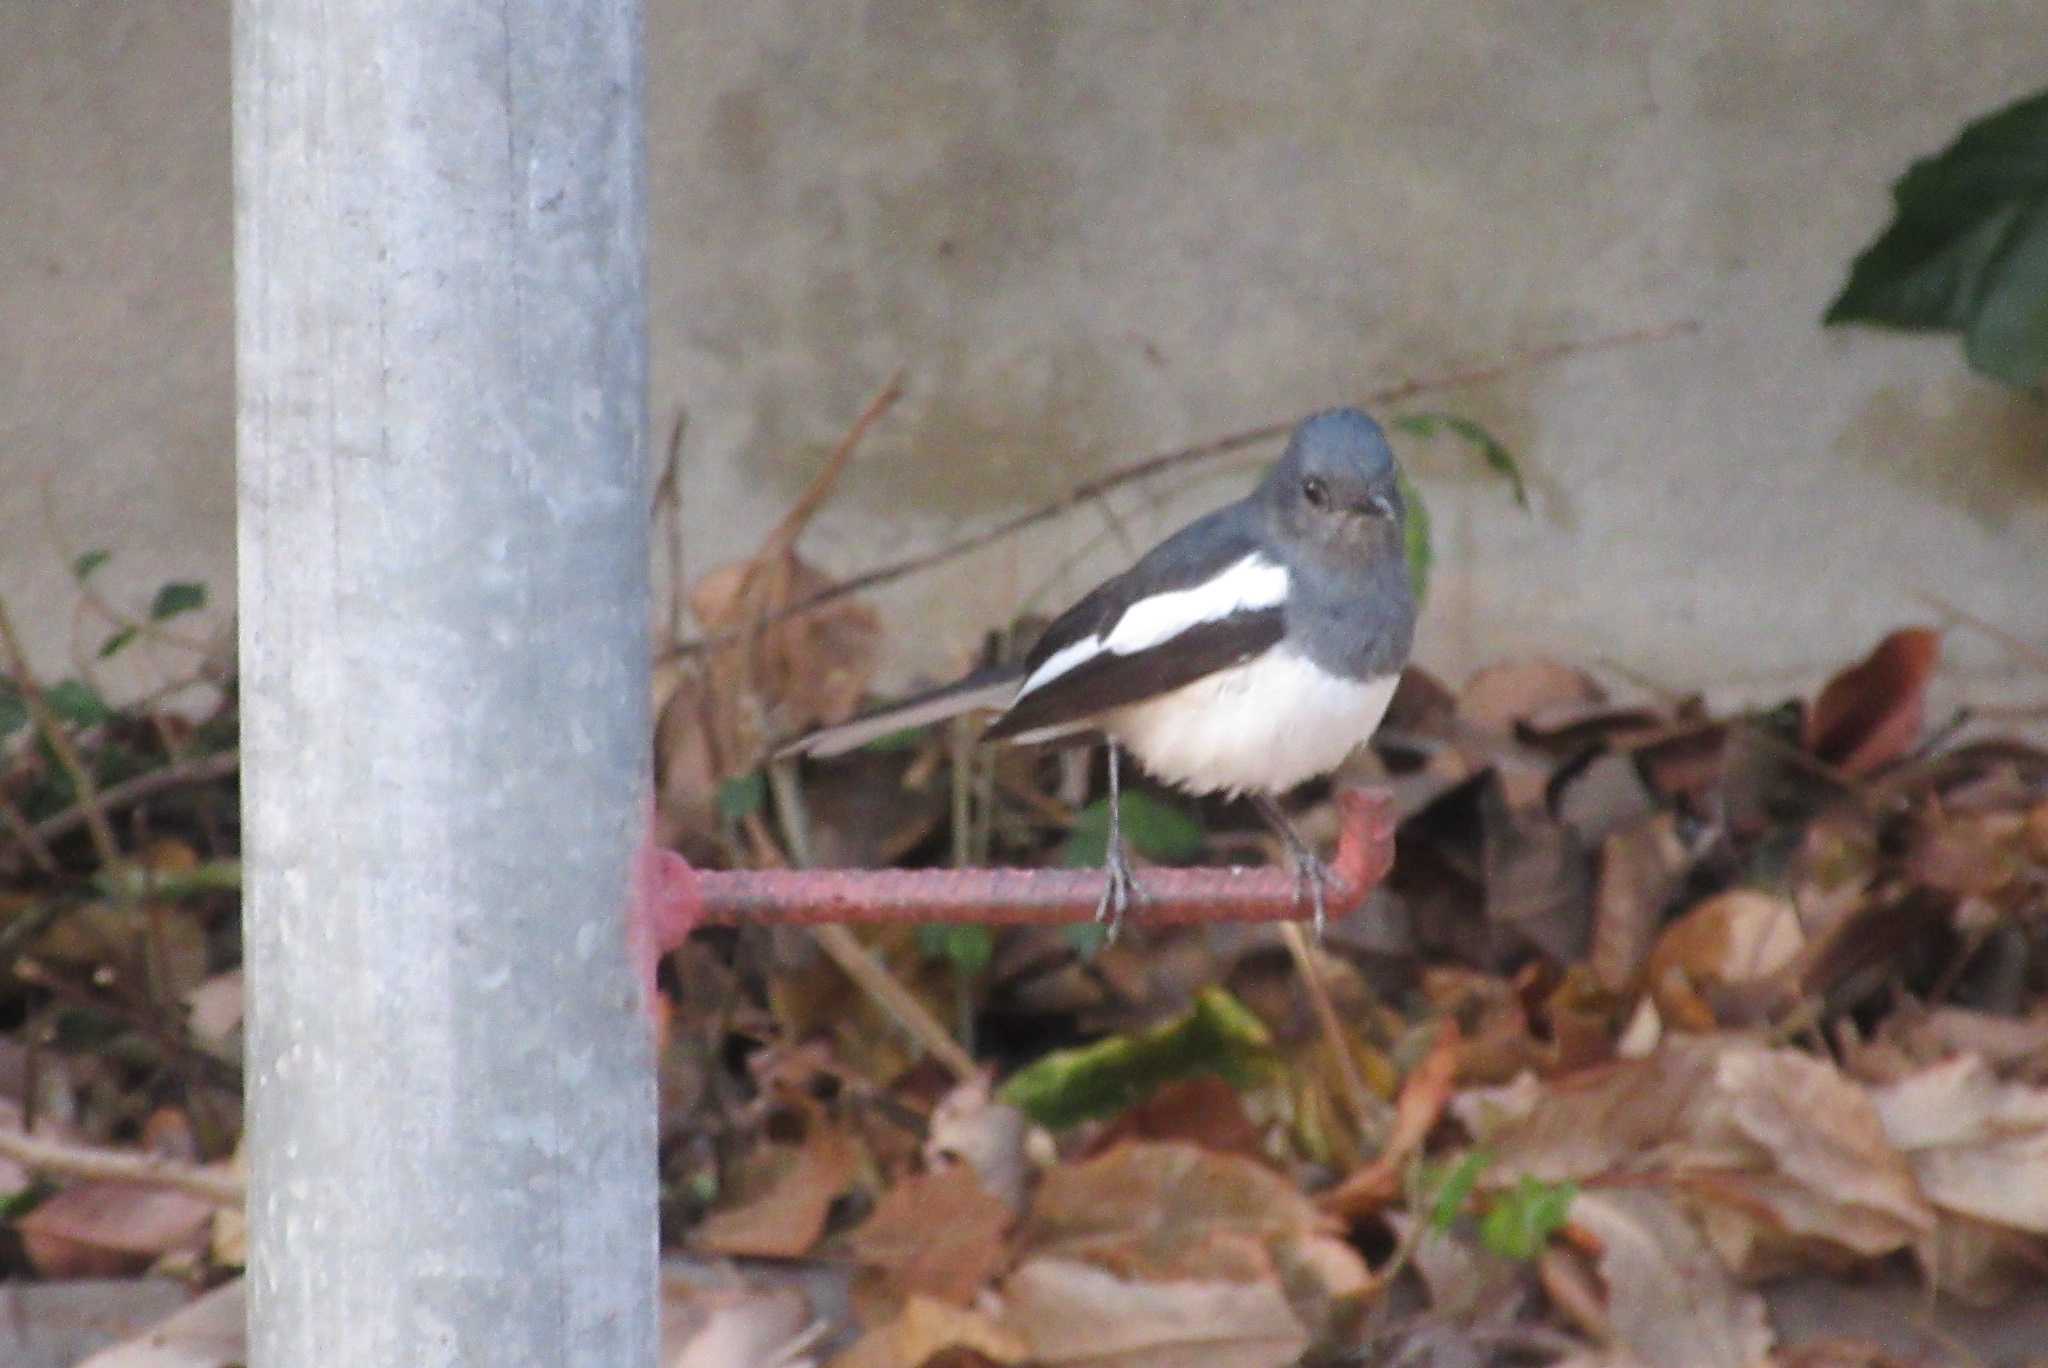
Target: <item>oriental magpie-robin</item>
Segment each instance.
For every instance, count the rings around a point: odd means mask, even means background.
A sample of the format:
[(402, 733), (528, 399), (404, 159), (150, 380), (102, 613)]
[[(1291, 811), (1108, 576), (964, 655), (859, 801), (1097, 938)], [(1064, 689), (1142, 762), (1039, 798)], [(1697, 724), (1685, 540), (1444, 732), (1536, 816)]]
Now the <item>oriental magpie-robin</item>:
[(1296, 426), (1282, 455), (1250, 494), (1172, 534), (1125, 572), (1101, 584), (1056, 619), (1021, 666), (983, 673), (802, 738), (782, 752), (834, 755), (895, 731), (977, 709), (998, 709), (986, 737), (1025, 745), (1100, 733), (1109, 740), (1110, 821), (1105, 892), (1097, 914), (1116, 928), (1134, 893), (1118, 820), (1118, 748), (1127, 749), (1156, 777), (1194, 793), (1247, 794), (1286, 842), (1321, 931), (1327, 870), (1290, 825), (1274, 798), (1302, 782), (1332, 770), (1379, 725), (1410, 649), (1417, 614), (1405, 554), (1406, 509), (1394, 457), (1380, 426), (1358, 409), (1315, 413)]

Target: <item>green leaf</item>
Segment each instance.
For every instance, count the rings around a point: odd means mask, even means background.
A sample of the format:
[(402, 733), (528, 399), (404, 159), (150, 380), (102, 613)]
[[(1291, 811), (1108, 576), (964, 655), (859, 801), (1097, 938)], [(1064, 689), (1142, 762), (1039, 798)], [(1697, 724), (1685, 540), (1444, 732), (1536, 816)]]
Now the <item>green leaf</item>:
[(2018, 223), (1996, 265), (1996, 287), (1982, 295), (1975, 316), (1964, 337), (1965, 358), (1974, 369), (2017, 388), (2033, 389), (2048, 375), (2048, 198), (2043, 198)]
[(1475, 1149), (1464, 1155), (1435, 1185), (1430, 1211), (1432, 1224), (1439, 1230), (1448, 1230), (1465, 1207), (1479, 1178), (1492, 1161), (1492, 1156), (1484, 1149)]
[(748, 815), (762, 810), (766, 801), (767, 785), (764, 772), (758, 770), (726, 780), (719, 787), (716, 800), (718, 812), (725, 821), (736, 822)]
[(993, 952), (993, 934), (988, 927), (977, 925), (920, 924), (917, 929), (917, 938), (920, 950), (928, 958), (947, 960), (963, 974), (971, 977), (980, 975), (991, 961)]
[(1473, 419), (1446, 412), (1427, 412), (1405, 415), (1394, 419), (1392, 425), (1397, 429), (1428, 440), (1448, 431), (1476, 448), (1489, 468), (1507, 480), (1517, 505), (1526, 510), (1530, 507), (1526, 484), (1518, 462), (1509, 450), (1485, 427)]
[(1204, 988), (1187, 1014), (1150, 1031), (1113, 1037), (1088, 1046), (1054, 1053), (1017, 1072), (1001, 1090), (1001, 1099), (1020, 1108), (1042, 1125), (1060, 1129), (1087, 1119), (1115, 1114), (1133, 1105), (1167, 1083), (1205, 1074), (1217, 1074), (1236, 1087), (1252, 1086), (1279, 1067), (1269, 1034), (1257, 1018), (1223, 988)]
[[(1149, 859), (1163, 863), (1185, 863), (1200, 854), (1204, 844), (1204, 830), (1195, 813), (1141, 790), (1122, 791), (1120, 806), (1122, 833), (1130, 847)], [(1106, 797), (1087, 806), (1078, 816), (1063, 853), (1063, 863), (1070, 868), (1093, 868), (1105, 863), (1108, 839), (1108, 802)]]
[(1482, 1245), (1503, 1257), (1525, 1262), (1536, 1258), (1551, 1236), (1565, 1224), (1578, 1189), (1574, 1182), (1547, 1183), (1525, 1174), (1514, 1189), (1497, 1197), (1480, 1221), (1479, 1234)]
[(94, 549), (80, 554), (74, 561), (71, 568), (75, 579), (83, 582), (95, 571), (109, 561), (111, 557), (110, 551), (103, 549)]
[(25, 726), (29, 717), (25, 701), (18, 688), (11, 680), (0, 678), (0, 741), (4, 741)]
[(61, 719), (79, 727), (91, 727), (105, 722), (114, 716), (114, 712), (90, 685), (78, 680), (63, 680), (44, 691), (44, 697), (53, 712)]
[(1883, 233), (1855, 259), (1845, 284), (1824, 315), (1824, 324), (1871, 323), (1906, 329), (1961, 331), (1967, 360), (1977, 370), (2014, 386), (2032, 388), (2048, 376), (2048, 92), (2041, 92), (1969, 124), (1947, 148), (1912, 165), (1893, 187), (1894, 217)]
[(207, 598), (205, 586), (197, 582), (174, 582), (163, 584), (155, 596), (150, 611), (151, 619), (159, 622), (203, 607)]
[(1405, 528), (1406, 552), (1412, 588), (1418, 604), (1425, 599), (1433, 561), (1432, 526), (1426, 503), (1417, 489), (1403, 471), (1399, 478), (1407, 513)]
[(56, 1192), (57, 1187), (36, 1179), (24, 1187), (0, 1199), (0, 1225), (13, 1223)]
[(127, 647), (137, 637), (137, 629), (131, 625), (119, 629), (112, 633), (104, 640), (97, 653), (99, 659), (108, 659)]
[(1064, 924), (1060, 929), (1061, 938), (1085, 960), (1092, 959), (1107, 944), (1108, 929), (1106, 925), (1094, 922)]

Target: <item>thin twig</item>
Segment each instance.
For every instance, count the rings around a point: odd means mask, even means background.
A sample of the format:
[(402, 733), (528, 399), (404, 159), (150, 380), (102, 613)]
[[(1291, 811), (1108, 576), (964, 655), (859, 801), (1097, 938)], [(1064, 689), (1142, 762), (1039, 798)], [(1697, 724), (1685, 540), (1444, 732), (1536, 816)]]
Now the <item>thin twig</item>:
[[(88, 579), (75, 574), (79, 556), (68, 545), (59, 528), (52, 481), (48, 476), (40, 481), (38, 490), (44, 521), (44, 529), (50, 546), (66, 570), (71, 573), (82, 602), (101, 615), (113, 627), (170, 644), (197, 655), (206, 656), (213, 654), (218, 645), (185, 634), (154, 620), (145, 620), (125, 613), (105, 598)], [(79, 615), (74, 610), (72, 625), (75, 650)]]
[(1313, 1012), (1335, 1064), (1338, 1077), (1367, 1152), (1383, 1148), (1392, 1123), (1392, 1108), (1371, 1093), (1362, 1077), (1325, 982), (1300, 923), (1291, 921), (1281, 924), (1281, 934), (1307, 994)]
[(973, 790), (972, 764), (975, 750), (976, 728), (967, 716), (959, 716), (950, 720), (946, 735), (950, 761), (947, 773), (951, 806), (950, 813), (951, 864), (955, 868), (966, 868), (973, 862), (972, 798)]
[[(897, 560), (839, 582), (780, 610), (757, 625), (767, 626), (814, 609), (826, 603), (942, 564), (1060, 515), (1111, 490), (1175, 467), (1217, 457), (1276, 439), (1291, 429), (1293, 419), (1270, 423), (1143, 459), (1078, 485), (1051, 502), (927, 552)], [(1501, 363), (1405, 381), (1368, 394), (1361, 401), (1372, 406), (1394, 403), (1423, 393), (1472, 386), (1580, 355), (1669, 340), (1699, 331), (1697, 320), (1686, 321), (1536, 348)], [(729, 631), (673, 646), (666, 658), (694, 655), (738, 637), (739, 632)]]
[(135, 1184), (178, 1191), (221, 1206), (240, 1208), (244, 1202), (244, 1184), (232, 1174), (146, 1153), (121, 1151), (32, 1136), (12, 1129), (0, 1129), (0, 1155), (37, 1172), (94, 1181)]
[(820, 925), (813, 928), (818, 943), (839, 968), (884, 1009), (894, 1020), (959, 1081), (964, 1082), (976, 1077), (979, 1071), (971, 1058), (935, 1016), (843, 925)]
[[(813, 928), (815, 938), (829, 958), (913, 1038), (960, 1081), (967, 1081), (978, 1074), (972, 1059), (936, 1017), (846, 927), (820, 926)], [(794, 759), (770, 764), (770, 791), (789, 844), (792, 862), (800, 867), (809, 865), (811, 855)]]
[(688, 422), (687, 410), (679, 408), (671, 428), (664, 465), (654, 492), (654, 516), (657, 523), (665, 519), (669, 525), (664, 551), (667, 563), (669, 608), (667, 619), (671, 641), (681, 635), (685, 609), (685, 561), (682, 531), (682, 512), (680, 478), (681, 453)]
[(809, 816), (801, 788), (797, 762), (793, 757), (770, 760), (766, 767), (768, 785), (792, 863), (799, 867), (809, 866), (813, 861)]
[(55, 876), (62, 874), (61, 868), (47, 844), (13, 802), (4, 792), (0, 792), (0, 824), (15, 844), (27, 852), (32, 862), (46, 875)]
[[(904, 392), (905, 373), (899, 369), (869, 402), (782, 519), (772, 528), (754, 554), (741, 564), (727, 609), (741, 622), (714, 635), (720, 646), (744, 643), (744, 649), (713, 658), (713, 676), (707, 683), (714, 696), (731, 698), (736, 706), (751, 709), (758, 724), (769, 702), (760, 688), (761, 651), (767, 628), (794, 615), (770, 606), (787, 602), (796, 571), (795, 546), (807, 524), (823, 506), (865, 434), (888, 412)], [(713, 749), (727, 750), (736, 745), (749, 752), (763, 732), (758, 726), (750, 731), (743, 728), (715, 728), (714, 740), (723, 735), (726, 743)], [(740, 759), (745, 769), (754, 762), (727, 754), (726, 763)], [(661, 659), (675, 660), (680, 653), (670, 650)]]
[[(109, 787), (98, 793), (98, 808), (103, 814), (121, 810), (167, 791), (186, 786), (206, 783), (233, 775), (239, 770), (239, 751), (231, 749), (161, 768)], [(58, 839), (91, 820), (90, 811), (82, 803), (35, 825), (29, 834), (42, 842)]]
[(215, 1054), (185, 1035), (182, 1026), (122, 999), (84, 988), (50, 971), (36, 961), (23, 956), (11, 966), (16, 979), (48, 991), (57, 998), (79, 1008), (111, 1017), (152, 1041), (168, 1055), (191, 1061), (199, 1081), (239, 1094), (244, 1082), (239, 1064)]
[[(790, 554), (802, 532), (823, 505), (867, 432), (894, 406), (904, 392), (906, 373), (900, 368), (870, 400), (798, 499), (764, 541), (762, 550), (754, 559), (759, 564), (772, 556)], [(750, 630), (758, 630), (776, 619), (750, 624)], [(789, 616), (806, 605), (800, 604), (778, 616)]]
[(44, 899), (17, 910), (0, 929), (0, 970), (7, 970), (14, 964), (15, 957), (74, 906), (60, 899)]
[(111, 825), (98, 801), (97, 787), (71, 739), (50, 706), (30, 668), (4, 601), (0, 601), (0, 645), (10, 672), (34, 720), (72, 782), (101, 864), (111, 869), (121, 858)]
[(1914, 590), (1914, 596), (1998, 642), (2014, 654), (2040, 669), (2048, 669), (2048, 651), (2029, 642), (2004, 628), (1929, 591)]

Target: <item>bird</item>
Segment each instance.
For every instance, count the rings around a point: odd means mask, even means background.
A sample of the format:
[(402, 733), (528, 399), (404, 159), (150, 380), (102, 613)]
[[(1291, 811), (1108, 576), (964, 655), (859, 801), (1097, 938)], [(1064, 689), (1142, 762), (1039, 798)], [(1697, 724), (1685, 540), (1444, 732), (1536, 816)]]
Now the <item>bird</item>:
[(1382, 427), (1361, 409), (1346, 407), (1314, 412), (1295, 425), (1281, 454), (1247, 495), (1184, 526), (1056, 617), (1020, 665), (991, 668), (783, 745), (778, 755), (834, 756), (905, 729), (981, 709), (995, 712), (985, 740), (1031, 745), (1100, 735), (1108, 741), (1109, 823), (1104, 892), (1095, 914), (1114, 935), (1139, 892), (1121, 836), (1119, 754), (1127, 751), (1155, 778), (1189, 793), (1248, 797), (1288, 847), (1298, 884), (1322, 932), (1328, 869), (1289, 821), (1277, 799), (1302, 782), (1332, 771), (1379, 727), (1412, 647), (1418, 611), (1406, 554), (1407, 504), (1396, 459)]

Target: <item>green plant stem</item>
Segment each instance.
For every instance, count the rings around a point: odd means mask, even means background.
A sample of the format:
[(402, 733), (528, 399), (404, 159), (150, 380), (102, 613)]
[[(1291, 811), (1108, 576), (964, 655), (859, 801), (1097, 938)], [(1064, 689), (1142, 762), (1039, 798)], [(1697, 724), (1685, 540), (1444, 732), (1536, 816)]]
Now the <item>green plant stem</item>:
[(72, 782), (96, 851), (103, 865), (110, 868), (120, 863), (120, 851), (111, 826), (98, 800), (97, 788), (76, 747), (51, 708), (29, 666), (4, 599), (0, 601), (0, 651), (4, 653), (9, 670), (34, 721)]

